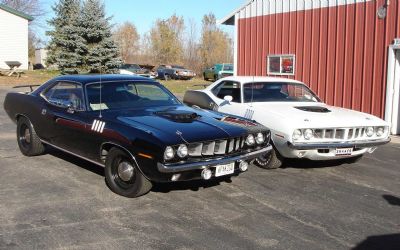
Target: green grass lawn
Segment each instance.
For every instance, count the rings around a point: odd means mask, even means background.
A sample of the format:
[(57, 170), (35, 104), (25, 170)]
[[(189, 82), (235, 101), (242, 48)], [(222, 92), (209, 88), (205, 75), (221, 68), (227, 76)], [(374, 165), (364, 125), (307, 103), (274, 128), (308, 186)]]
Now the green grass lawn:
[[(23, 74), (22, 74), (20, 78), (16, 78), (15, 76), (11, 77), (0, 75), (0, 85), (8, 85), (12, 86), (16, 85), (35, 84), (41, 84), (54, 77), (60, 74), (58, 71), (38, 70), (33, 71), (27, 71)], [(199, 89), (203, 89), (203, 86), (194, 86), (196, 85), (207, 84), (211, 84), (211, 82), (207, 82), (200, 78), (196, 78), (187, 81), (181, 80), (173, 80), (167, 81), (156, 79), (158, 81), (168, 88), (171, 92), (177, 95), (182, 96), (185, 92), (187, 90)]]

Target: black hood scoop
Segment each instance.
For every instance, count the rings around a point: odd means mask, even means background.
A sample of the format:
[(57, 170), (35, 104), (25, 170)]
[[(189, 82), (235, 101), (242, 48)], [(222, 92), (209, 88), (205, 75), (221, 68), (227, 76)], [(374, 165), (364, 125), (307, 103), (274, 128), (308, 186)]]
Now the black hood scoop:
[(308, 112), (325, 113), (327, 113), (332, 112), (327, 108), (319, 106), (304, 106), (302, 107), (294, 107), (297, 109)]
[(166, 110), (164, 111), (159, 111), (154, 113), (155, 115), (171, 120), (175, 122), (184, 123), (190, 123), (192, 122), (200, 116), (197, 113), (188, 111), (180, 110)]

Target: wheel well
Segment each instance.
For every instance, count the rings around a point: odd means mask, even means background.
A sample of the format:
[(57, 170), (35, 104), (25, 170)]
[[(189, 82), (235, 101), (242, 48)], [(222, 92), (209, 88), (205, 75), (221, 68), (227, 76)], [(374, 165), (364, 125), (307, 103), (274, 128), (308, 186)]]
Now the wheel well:
[(101, 145), (100, 152), (100, 159), (105, 163), (107, 156), (109, 152), (112, 148), (117, 148), (125, 152), (132, 157), (135, 162), (137, 162), (136, 161), (133, 155), (125, 148), (124, 147), (114, 143), (110, 142), (106, 142)]
[(105, 163), (107, 156), (109, 152), (112, 148), (117, 148), (125, 152), (130, 156), (132, 157), (132, 159), (135, 163), (139, 170), (143, 175), (146, 179), (150, 180), (143, 172), (141, 168), (135, 158), (129, 150), (128, 150), (122, 146), (111, 142), (105, 142), (107, 143), (103, 143), (100, 148), (100, 156), (101, 160)]

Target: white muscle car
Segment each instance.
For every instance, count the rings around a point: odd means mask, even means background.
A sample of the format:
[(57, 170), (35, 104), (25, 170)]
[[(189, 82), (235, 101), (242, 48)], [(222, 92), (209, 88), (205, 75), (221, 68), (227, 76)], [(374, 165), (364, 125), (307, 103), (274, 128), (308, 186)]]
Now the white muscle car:
[(288, 158), (304, 158), (312, 160), (330, 160), (344, 158), (349, 158), (349, 161), (356, 161), (367, 152), (372, 153), (378, 146), (389, 142), (389, 124), (383, 120), (372, 115), (343, 108), (330, 106), (322, 102), (304, 83), (290, 79), (265, 77), (228, 77), (217, 81), (203, 90), (185, 92), (184, 101), (187, 105), (245, 117), (258, 122), (270, 128), (272, 142), (275, 150), (258, 159), (254, 162), (262, 168), (277, 168), (281, 166), (283, 161)]

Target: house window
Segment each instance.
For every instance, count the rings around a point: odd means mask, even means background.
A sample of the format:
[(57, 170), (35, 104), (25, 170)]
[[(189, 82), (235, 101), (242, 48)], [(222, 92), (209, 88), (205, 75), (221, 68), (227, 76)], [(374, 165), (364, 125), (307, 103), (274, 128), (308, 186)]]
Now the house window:
[(295, 73), (295, 55), (269, 55), (267, 58), (267, 71), (268, 75), (294, 75)]

